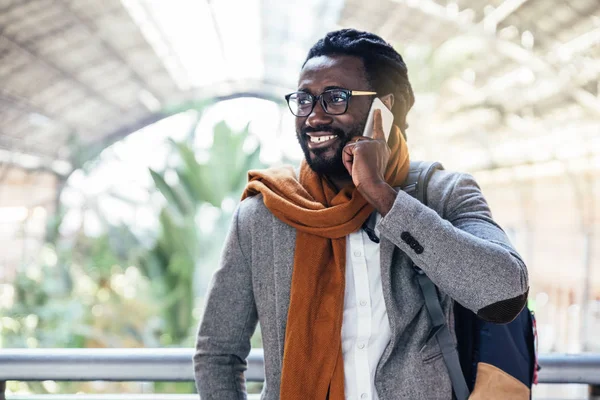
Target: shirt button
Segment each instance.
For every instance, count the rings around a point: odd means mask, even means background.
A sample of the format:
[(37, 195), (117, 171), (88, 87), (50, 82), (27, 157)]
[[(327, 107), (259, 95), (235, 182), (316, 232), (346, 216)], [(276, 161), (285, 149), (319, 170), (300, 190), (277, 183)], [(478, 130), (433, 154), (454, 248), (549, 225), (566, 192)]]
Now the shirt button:
[(365, 344), (364, 343), (360, 343), (356, 346), (360, 349), (364, 349), (365, 348)]
[(360, 302), (360, 306), (364, 306), (363, 307), (367, 305), (367, 301), (365, 300), (361, 300)]
[(366, 399), (368, 398), (368, 394), (366, 393), (362, 393), (361, 395), (361, 399)]
[(363, 254), (359, 251), (355, 251), (354, 254), (354, 256), (359, 257)]

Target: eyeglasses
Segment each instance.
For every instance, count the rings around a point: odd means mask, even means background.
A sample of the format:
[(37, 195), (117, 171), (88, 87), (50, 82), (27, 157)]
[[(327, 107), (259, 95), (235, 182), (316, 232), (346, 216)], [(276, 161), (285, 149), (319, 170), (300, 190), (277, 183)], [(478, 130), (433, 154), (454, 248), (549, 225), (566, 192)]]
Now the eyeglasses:
[(309, 93), (301, 91), (291, 93), (285, 96), (289, 108), (293, 115), (300, 117), (305, 117), (311, 114), (316, 104), (320, 100), (324, 112), (331, 115), (339, 115), (343, 114), (347, 111), (349, 99), (353, 96), (370, 96), (377, 95), (377, 92), (365, 91), (357, 91), (345, 89), (329, 89), (315, 97)]

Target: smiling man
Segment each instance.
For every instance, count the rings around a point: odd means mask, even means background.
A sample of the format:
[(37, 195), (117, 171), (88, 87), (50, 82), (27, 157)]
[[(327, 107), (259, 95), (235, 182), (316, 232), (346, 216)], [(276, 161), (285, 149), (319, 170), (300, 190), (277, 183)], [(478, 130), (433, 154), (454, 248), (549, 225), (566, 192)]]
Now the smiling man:
[[(392, 47), (376, 35), (349, 29), (329, 33), (312, 47), (300, 73), (297, 91), (286, 96), (290, 110), (296, 117), (296, 133), (306, 158), (298, 170), (288, 167), (251, 172), (244, 198), (236, 211), (222, 255), (221, 264), (212, 281), (200, 326), (194, 360), (197, 387), (202, 400), (245, 399), (246, 394), (244, 374), (252, 334), (260, 321), (265, 361), (265, 384), (261, 399), (332, 399), (452, 399), (452, 385), (434, 335), (412, 264), (418, 265), (437, 286), (446, 320), (451, 322), (454, 299), (487, 321), (509, 322), (524, 306), (528, 289), (527, 269), (499, 226), (492, 219), (490, 210), (472, 176), (438, 170), (433, 176), (427, 189), (429, 208), (397, 188), (408, 178), (409, 156), (405, 139), (406, 115), (415, 101), (403, 59)], [(376, 96), (394, 113), (394, 126), (386, 142), (380, 113), (375, 115), (372, 138), (362, 136), (371, 104)], [(374, 233), (361, 229), (372, 216), (378, 222)]]

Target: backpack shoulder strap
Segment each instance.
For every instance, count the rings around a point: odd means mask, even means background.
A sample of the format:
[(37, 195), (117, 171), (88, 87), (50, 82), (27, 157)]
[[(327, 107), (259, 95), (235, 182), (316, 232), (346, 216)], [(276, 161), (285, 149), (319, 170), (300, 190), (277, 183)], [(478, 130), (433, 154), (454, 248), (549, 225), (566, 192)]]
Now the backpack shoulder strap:
[[(414, 269), (417, 273), (417, 279), (425, 300), (425, 305), (431, 322), (433, 327), (432, 330), (440, 347), (444, 361), (448, 370), (455, 396), (459, 400), (467, 400), (470, 394), (461, 367), (457, 350), (446, 322), (445, 316), (439, 300), (437, 289), (434, 284), (420, 268), (413, 264)], [(417, 199), (425, 205), (428, 205), (427, 188), (430, 179), (434, 172), (444, 168), (439, 162), (412, 161), (410, 165), (410, 171), (402, 189)]]
[(428, 205), (427, 188), (430, 179), (436, 170), (443, 170), (444, 168), (441, 163), (437, 162), (419, 161), (410, 161), (410, 167), (408, 176), (401, 188), (403, 190), (417, 199), (423, 204)]

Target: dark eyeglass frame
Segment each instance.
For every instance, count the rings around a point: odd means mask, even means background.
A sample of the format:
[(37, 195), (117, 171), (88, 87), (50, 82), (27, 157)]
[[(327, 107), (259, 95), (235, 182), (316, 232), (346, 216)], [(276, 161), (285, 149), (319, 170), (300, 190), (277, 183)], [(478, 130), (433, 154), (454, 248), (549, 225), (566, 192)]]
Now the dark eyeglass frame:
[[(347, 112), (350, 99), (353, 96), (376, 96), (378, 92), (368, 91), (364, 91), (352, 90), (340, 88), (333, 88), (324, 91), (316, 97), (309, 93), (304, 91), (298, 91), (290, 93), (285, 95), (285, 99), (292, 114), (297, 117), (308, 117), (313, 111), (316, 104), (320, 101), (322, 109), (326, 114), (333, 115), (341, 115)], [(333, 91), (340, 91), (346, 93), (347, 97), (344, 112), (336, 112), (334, 113), (327, 111), (327, 108), (324, 102), (324, 95)], [(309, 99), (312, 99), (312, 105), (309, 111), (304, 115), (297, 115), (292, 108), (290, 104), (290, 99), (293, 95), (299, 93), (309, 96)]]

